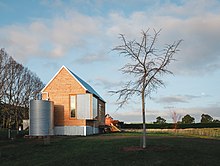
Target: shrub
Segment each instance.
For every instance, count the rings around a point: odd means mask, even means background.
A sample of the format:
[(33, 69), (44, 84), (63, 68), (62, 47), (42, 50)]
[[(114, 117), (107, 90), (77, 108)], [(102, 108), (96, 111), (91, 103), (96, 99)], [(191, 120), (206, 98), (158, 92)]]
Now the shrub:
[[(181, 124), (181, 123), (177, 125), (178, 130), (179, 129), (194, 128), (220, 128), (220, 123), (201, 123), (185, 124)], [(149, 129), (172, 129), (174, 128), (174, 124), (172, 123), (167, 123), (163, 124), (146, 124), (146, 128)], [(142, 129), (142, 125), (141, 123), (137, 123), (135, 124), (123, 124), (121, 127), (124, 129)]]

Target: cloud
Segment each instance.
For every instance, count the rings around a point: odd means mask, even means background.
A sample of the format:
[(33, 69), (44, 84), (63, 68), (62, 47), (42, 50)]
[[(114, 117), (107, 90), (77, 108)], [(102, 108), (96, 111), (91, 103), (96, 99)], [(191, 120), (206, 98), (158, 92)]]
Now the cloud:
[(170, 97), (163, 97), (158, 100), (157, 101), (157, 102), (162, 103), (170, 103), (168, 104), (173, 103), (187, 103), (188, 101), (185, 97), (179, 96), (172, 96)]
[[(123, 121), (127, 123), (141, 123), (142, 121), (142, 113), (141, 109), (133, 109), (131, 110), (127, 109), (122, 111), (120, 110), (114, 113), (110, 114), (114, 119), (119, 119), (117, 120)], [(146, 119), (147, 123), (151, 123), (155, 121), (158, 116), (160, 116), (166, 119), (168, 123), (169, 122), (172, 122), (172, 112), (169, 110), (163, 110), (163, 111), (155, 109), (147, 109), (145, 115), (146, 113)]]
[(91, 18), (90, 16), (86, 16), (76, 12), (68, 12), (65, 16), (61, 17), (56, 17), (50, 20), (46, 19), (38, 19), (31, 22), (27, 24), (19, 24), (11, 25), (4, 27), (0, 27), (0, 45), (5, 47), (7, 51), (18, 59), (24, 60), (34, 56), (38, 56), (42, 57), (44, 56), (57, 57), (64, 56), (73, 49), (81, 47), (85, 49), (88, 44), (89, 40), (88, 39), (99, 35), (99, 21), (95, 18)]
[(165, 103), (169, 104), (178, 103), (188, 103), (192, 100), (198, 98), (205, 97), (208, 95), (201, 94), (201, 96), (191, 95), (178, 95), (168, 96), (160, 97), (159, 99), (153, 98), (154, 101), (158, 103)]
[[(27, 60), (29, 58), (34, 56), (43, 58), (48, 56), (54, 58), (59, 57), (63, 57), (74, 50), (79, 50), (85, 56), (74, 55), (73, 59), (83, 63), (104, 60), (106, 57), (99, 54), (90, 54), (95, 50), (99, 52), (104, 49), (108, 50), (121, 42), (117, 38), (118, 34), (122, 33), (132, 40), (137, 38), (142, 30), (149, 28), (154, 28), (158, 30), (163, 28), (158, 40), (158, 46), (175, 41), (181, 39), (185, 40), (180, 47), (181, 50), (176, 57), (177, 61), (169, 67), (176, 74), (192, 75), (209, 74), (220, 69), (220, 58), (219, 54), (220, 50), (218, 43), (220, 43), (220, 35), (219, 31), (220, 23), (220, 1), (211, 0), (208, 4), (207, 1), (182, 1), (178, 3), (171, 3), (170, 1), (153, 3), (150, 7), (148, 2), (143, 1), (142, 5), (136, 5), (136, 1), (130, 1), (125, 4), (118, 4), (118, 0), (110, 3), (114, 6), (127, 6), (122, 11), (117, 8), (114, 10), (105, 6), (105, 3), (98, 2), (92, 3), (87, 2), (85, 8), (80, 8), (80, 2), (70, 3), (70, 5), (66, 4), (61, 1), (57, 0), (52, 7), (61, 9), (58, 13), (49, 18), (36, 18), (25, 24), (17, 24), (0, 27), (0, 45), (6, 48), (7, 51), (17, 59)], [(46, 0), (41, 3), (49, 7), (52, 2)], [(94, 13), (90, 13), (83, 9), (91, 8)], [(103, 13), (105, 8), (108, 13)]]
[[(181, 117), (180, 120), (186, 115), (188, 114), (194, 117), (196, 122), (200, 122), (202, 113), (203, 114), (208, 114), (214, 118), (212, 119), (216, 119), (220, 120), (219, 112), (220, 108), (219, 106), (206, 106), (208, 107), (203, 107), (179, 108), (166, 109), (162, 110), (152, 109), (147, 109), (146, 111), (146, 115), (147, 123), (153, 122), (156, 121), (156, 117), (160, 116), (164, 118), (165, 118), (168, 123), (172, 123), (173, 122), (172, 117), (172, 112), (174, 112), (174, 111)], [(127, 109), (123, 111), (121, 110), (120, 110), (114, 113), (110, 114), (114, 119), (117, 119), (128, 123), (133, 122), (137, 122), (141, 123), (142, 121), (142, 116), (141, 109), (133, 109), (131, 110)]]
[[(175, 72), (176, 73), (188, 75), (209, 74), (215, 71), (220, 69), (220, 60), (219, 55), (220, 49), (217, 43), (220, 43), (220, 35), (218, 32), (218, 28), (220, 25), (220, 15), (207, 15), (202, 17), (196, 17), (180, 22), (179, 21), (179, 25), (175, 24), (170, 29), (170, 33), (174, 32), (178, 29), (184, 40), (180, 48), (181, 49), (180, 53), (176, 56), (177, 62), (173, 64)], [(185, 27), (187, 28), (180, 28)]]
[(200, 122), (201, 118), (201, 115), (204, 114), (208, 114), (214, 118), (212, 119), (217, 119), (219, 120), (220, 118), (219, 113), (220, 107), (218, 106), (207, 106), (205, 107), (199, 107), (183, 108), (175, 108), (176, 112), (178, 112), (181, 116), (182, 114), (182, 117), (186, 115), (186, 114), (190, 114), (191, 116), (195, 117), (196, 121), (196, 122)]
[(89, 54), (89, 53), (80, 57), (74, 61), (74, 63), (81, 64), (86, 64), (90, 63), (99, 62), (107, 61), (109, 59), (104, 52), (99, 53)]
[(220, 48), (217, 43), (220, 43), (220, 36), (219, 32), (220, 22), (220, 7), (219, 9), (220, 3), (216, 1), (212, 1), (207, 5), (206, 1), (202, 1), (201, 3), (195, 2), (184, 3), (180, 5), (174, 4), (170, 4), (162, 5), (158, 6), (158, 10), (148, 13), (148, 11), (144, 11), (134, 12), (127, 17), (117, 12), (110, 14), (110, 25), (108, 29), (108, 34), (117, 34), (122, 33), (132, 40), (137, 38), (140, 34), (141, 29), (145, 29), (149, 27), (154, 28), (158, 30), (162, 28), (161, 34), (158, 40), (158, 45), (161, 49), (165, 44), (172, 44), (172, 42), (182, 39), (184, 40), (181, 44), (179, 48), (181, 51), (175, 56), (177, 61), (172, 64), (170, 68), (175, 74), (188, 75), (192, 75), (209, 74), (214, 72), (220, 69), (220, 55), (219, 57)]
[(95, 79), (96, 85), (99, 85), (104, 87), (104, 89), (108, 90), (112, 90), (113, 89), (121, 86), (122, 85), (122, 81), (114, 81), (107, 78), (101, 77), (99, 77)]

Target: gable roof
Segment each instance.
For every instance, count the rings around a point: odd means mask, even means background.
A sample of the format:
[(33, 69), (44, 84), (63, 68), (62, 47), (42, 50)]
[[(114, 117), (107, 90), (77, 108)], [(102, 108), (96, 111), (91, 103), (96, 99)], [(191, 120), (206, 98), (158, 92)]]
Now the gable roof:
[(83, 87), (86, 91), (94, 95), (100, 99), (105, 102), (103, 98), (87, 83), (74, 73), (66, 67), (63, 65), (59, 70), (54, 76), (41, 91), (42, 93), (46, 88), (58, 74), (63, 68), (68, 71), (71, 76)]

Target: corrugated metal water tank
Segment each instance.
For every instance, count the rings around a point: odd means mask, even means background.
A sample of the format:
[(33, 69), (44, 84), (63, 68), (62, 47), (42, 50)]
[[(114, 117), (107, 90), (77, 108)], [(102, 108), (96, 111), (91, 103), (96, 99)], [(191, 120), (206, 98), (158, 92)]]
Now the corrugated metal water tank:
[(54, 133), (54, 104), (52, 101), (42, 100), (31, 100), (30, 103), (30, 110), (29, 114), (30, 118), (29, 117), (30, 121), (29, 135), (34, 136), (40, 136), (53, 135)]

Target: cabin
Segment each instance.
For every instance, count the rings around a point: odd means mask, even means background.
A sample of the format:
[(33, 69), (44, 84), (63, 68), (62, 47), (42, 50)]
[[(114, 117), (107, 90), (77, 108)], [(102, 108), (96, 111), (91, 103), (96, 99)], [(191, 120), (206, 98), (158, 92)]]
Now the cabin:
[(89, 135), (96, 134), (100, 132), (100, 126), (105, 125), (105, 102), (103, 98), (87, 83), (66, 67), (62, 66), (59, 70), (54, 76), (42, 90), (42, 100), (48, 100), (54, 102), (54, 135), (80, 135), (84, 136)]

